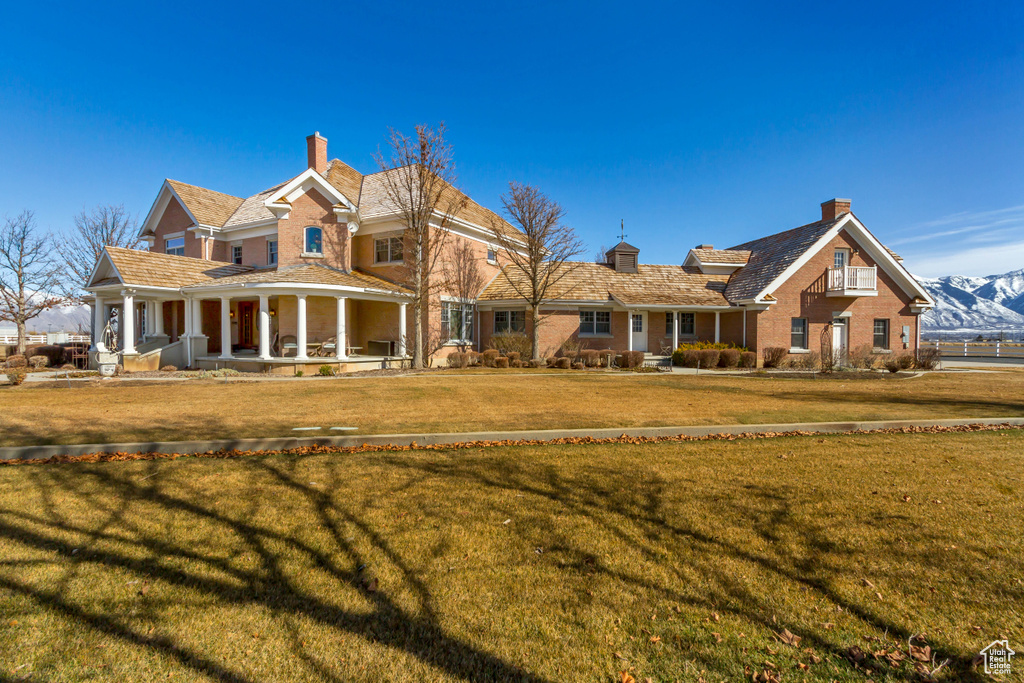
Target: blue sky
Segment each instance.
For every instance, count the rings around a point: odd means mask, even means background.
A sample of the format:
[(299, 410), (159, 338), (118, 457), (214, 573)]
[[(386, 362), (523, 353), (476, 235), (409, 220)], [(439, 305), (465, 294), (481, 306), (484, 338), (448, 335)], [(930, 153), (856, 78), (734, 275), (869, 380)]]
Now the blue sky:
[(817, 219), (820, 201), (836, 196), (853, 198), (853, 211), (918, 274), (991, 274), (1024, 267), (1024, 71), (1024, 3), (846, 3), (834, 10), (825, 3), (469, 3), (203, 3), (19, 3), (4, 7), (5, 40), (0, 44), (0, 215), (33, 208), (43, 228), (66, 229), (76, 211), (101, 203), (119, 203), (144, 216), (165, 176), (246, 197), (304, 169), (306, 135), (317, 129), (329, 139), (329, 153), (368, 173), (389, 126), (408, 131), (417, 123), (447, 122), (464, 191), (494, 209), (509, 179), (535, 184), (566, 207), (568, 221), (593, 248), (614, 242), (623, 218), (628, 236), (647, 262), (676, 263), (699, 241), (726, 246)]

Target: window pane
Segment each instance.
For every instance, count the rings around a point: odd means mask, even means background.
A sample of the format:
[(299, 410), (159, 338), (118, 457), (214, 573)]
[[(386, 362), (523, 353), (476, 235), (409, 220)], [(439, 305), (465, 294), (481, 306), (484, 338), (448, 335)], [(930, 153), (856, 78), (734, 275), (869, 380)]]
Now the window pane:
[(580, 311), (579, 315), (580, 319), (580, 334), (593, 334), (594, 330), (594, 311)]
[(643, 314), (632, 314), (632, 328), (633, 332), (639, 333), (643, 332)]
[(267, 241), (267, 252), (268, 256), (267, 261), (269, 265), (273, 265), (277, 263), (277, 241)]
[(525, 333), (526, 328), (525, 323), (525, 311), (510, 311), (511, 318), (510, 327), (515, 331), (521, 332)]
[(232, 249), (232, 259), (233, 263), (238, 264), (242, 264), (242, 246), (234, 246)]
[(691, 335), (695, 334), (695, 313), (682, 313), (680, 321), (681, 334), (686, 335)]
[(674, 314), (670, 312), (666, 312), (666, 335), (672, 335), (673, 331)]
[(503, 332), (507, 331), (509, 326), (508, 321), (508, 311), (494, 311), (494, 328), (495, 332)]
[(889, 321), (886, 319), (876, 319), (874, 322), (874, 337), (873, 344), (875, 348), (888, 349), (889, 347)]
[(312, 227), (307, 227), (305, 230), (305, 253), (322, 253), (322, 231), (320, 228)]
[(488, 249), (487, 252), (487, 260), (492, 262), (497, 260), (496, 251), (493, 249)]
[(595, 333), (600, 334), (610, 334), (610, 311), (595, 311)]
[(467, 341), (473, 339), (473, 321), (474, 317), (473, 312), (473, 307), (470, 303), (463, 306), (463, 322), (462, 339)]
[(806, 349), (807, 345), (806, 333), (807, 329), (807, 323), (806, 319), (800, 318), (793, 318), (791, 329), (791, 348)]
[(845, 249), (836, 249), (834, 253), (834, 266), (838, 268), (845, 267), (847, 258), (846, 260), (847, 253)]
[(165, 253), (175, 255), (184, 255), (184, 245), (185, 241), (183, 237), (165, 240)]
[(403, 250), (403, 242), (401, 238), (396, 237), (390, 239), (390, 261), (400, 261), (404, 259)]

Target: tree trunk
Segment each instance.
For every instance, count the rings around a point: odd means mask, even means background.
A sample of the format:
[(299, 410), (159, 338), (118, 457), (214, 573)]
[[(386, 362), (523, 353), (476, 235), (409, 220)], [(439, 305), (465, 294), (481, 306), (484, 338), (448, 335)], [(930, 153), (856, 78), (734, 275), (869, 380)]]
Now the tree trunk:
[(540, 359), (540, 321), (539, 306), (531, 306), (532, 326), (532, 358), (536, 360)]
[(17, 323), (17, 353), (20, 355), (25, 355), (26, 349), (26, 326), (24, 321), (19, 320)]

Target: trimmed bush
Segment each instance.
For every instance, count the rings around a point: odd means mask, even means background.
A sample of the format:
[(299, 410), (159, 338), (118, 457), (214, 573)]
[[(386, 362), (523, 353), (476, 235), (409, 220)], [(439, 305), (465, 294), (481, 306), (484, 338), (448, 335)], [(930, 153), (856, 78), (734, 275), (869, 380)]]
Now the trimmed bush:
[(481, 353), (474, 351), (465, 352), (466, 358), (466, 367), (472, 367), (479, 366), (481, 363)]
[(899, 372), (902, 368), (898, 358), (889, 358), (884, 361), (884, 365), (885, 369), (894, 374)]
[(447, 364), (449, 368), (463, 368), (467, 366), (468, 362), (468, 354), (463, 352), (459, 352), (455, 351), (448, 355), (447, 360)]
[(757, 354), (754, 352), (746, 351), (740, 353), (740, 366), (744, 368), (755, 368), (757, 364)]
[(941, 358), (941, 350), (934, 348), (919, 349), (916, 362), (916, 367), (923, 370), (934, 370)]
[(763, 363), (765, 368), (776, 368), (781, 366), (781, 364), (788, 354), (788, 350), (781, 347), (766, 347), (763, 352)]
[(510, 362), (508, 357), (504, 356), (500, 356), (495, 359), (495, 367), (501, 369), (508, 369), (510, 366)]
[(793, 359), (793, 367), (805, 370), (818, 370), (821, 366), (821, 356), (816, 352), (812, 351), (808, 353), (799, 355)]
[(738, 347), (732, 343), (703, 341), (696, 341), (694, 342), (685, 342), (679, 344), (678, 349), (689, 350), (699, 350), (714, 349), (721, 350), (734, 348), (742, 352), (748, 350), (744, 347)]
[(510, 364), (521, 359), (521, 353), (516, 351), (511, 351), (506, 354)]
[(73, 364), (67, 363), (60, 367), (61, 370), (68, 371), (73, 371), (77, 370), (76, 366), (73, 365)]
[(13, 368), (7, 370), (6, 374), (11, 385), (17, 386), (23, 383), (27, 374), (26, 370), (21, 367)]
[(577, 370), (581, 370), (585, 369), (586, 365), (585, 363), (581, 361), (576, 361), (578, 362), (572, 363), (572, 369)]
[(613, 349), (603, 349), (599, 351), (599, 367), (608, 367), (615, 362), (617, 354)]
[(45, 367), (57, 367), (63, 364), (67, 359), (67, 353), (64, 347), (53, 345), (37, 345), (26, 350), (26, 357), (30, 358), (35, 357), (43, 357), (47, 358), (48, 363)]
[(25, 356), (16, 354), (8, 357), (5, 364), (7, 368), (22, 368), (27, 367), (27, 360)]
[(488, 346), (492, 349), (498, 350), (500, 355), (504, 355), (510, 358), (512, 353), (518, 353), (520, 358), (531, 355), (532, 349), (532, 339), (522, 332), (500, 332), (492, 335)]
[(481, 355), (481, 362), (484, 367), (495, 367), (495, 360), (502, 354), (496, 349), (486, 349)]
[(532, 368), (537, 369), (545, 367), (547, 363), (545, 359), (532, 359), (528, 361), (528, 367)]
[(177, 371), (177, 367), (172, 365), (166, 365), (162, 367), (159, 369), (163, 372), (173, 372)]
[(523, 361), (517, 359), (515, 360), (510, 360), (509, 364), (511, 368), (520, 368), (524, 367), (524, 365)]
[(562, 357), (556, 359), (556, 367), (559, 369), (570, 369), (572, 362), (569, 357)]
[(601, 362), (601, 355), (600, 351), (591, 349), (584, 349), (581, 353), (582, 362), (588, 367), (599, 367)]
[(28, 360), (30, 366), (34, 369), (39, 370), (43, 368), (49, 367), (50, 364), (49, 357), (42, 355), (31, 356)]
[(740, 353), (739, 349), (733, 348), (720, 349), (718, 365), (723, 368), (734, 368), (739, 365), (740, 357)]
[(552, 368), (556, 367), (558, 362), (559, 358), (555, 356), (550, 356), (545, 359), (547, 367)]
[(915, 360), (913, 356), (909, 354), (901, 354), (895, 358), (901, 370), (905, 370), (912, 369), (915, 364)]
[(319, 366), (318, 372), (322, 376), (334, 376), (335, 372), (333, 367), (327, 364)]
[(701, 349), (697, 351), (700, 363), (699, 368), (714, 368), (718, 366), (721, 352), (719, 349), (707, 348), (709, 349)]
[(631, 369), (643, 366), (644, 357), (644, 353), (640, 351), (627, 351), (620, 354), (616, 360), (619, 367), (626, 369)]

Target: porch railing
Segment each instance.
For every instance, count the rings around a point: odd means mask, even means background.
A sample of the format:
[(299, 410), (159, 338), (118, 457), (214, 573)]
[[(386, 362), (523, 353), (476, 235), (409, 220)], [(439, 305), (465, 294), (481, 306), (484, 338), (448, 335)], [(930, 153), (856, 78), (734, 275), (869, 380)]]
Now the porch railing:
[(876, 290), (877, 267), (864, 267), (846, 266), (844, 267), (833, 267), (829, 269), (829, 290), (860, 290), (871, 291)]

